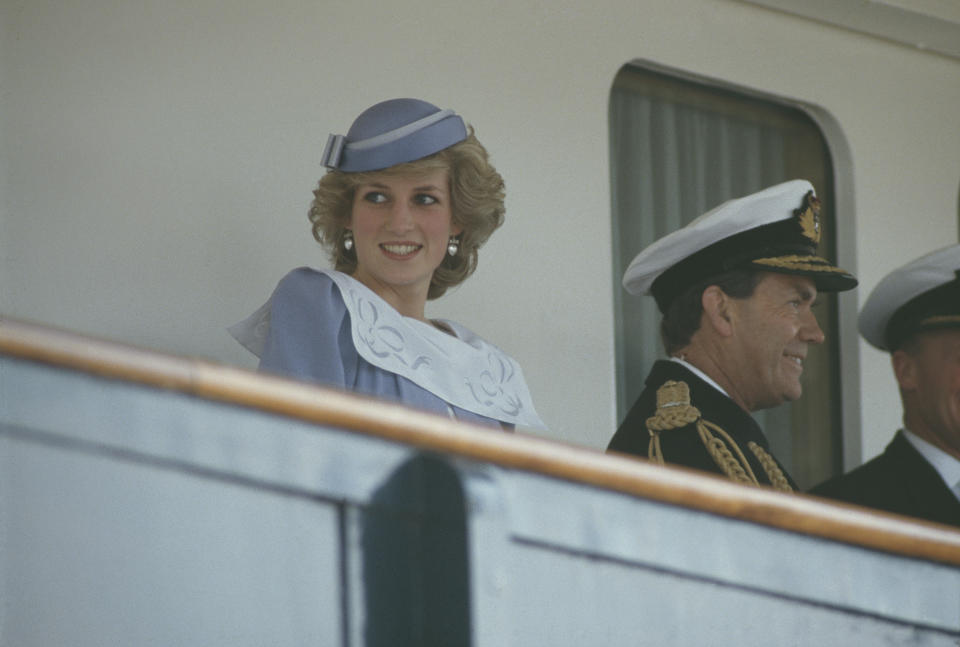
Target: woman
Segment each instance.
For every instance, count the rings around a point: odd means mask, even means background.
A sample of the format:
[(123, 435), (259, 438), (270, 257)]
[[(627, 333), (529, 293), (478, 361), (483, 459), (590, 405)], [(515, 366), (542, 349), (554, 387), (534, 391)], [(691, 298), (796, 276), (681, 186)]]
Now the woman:
[(282, 279), (268, 302), (251, 317), (230, 329), (237, 339), (261, 358), (259, 369), (382, 397), (463, 420), (504, 426), (544, 427), (534, 408), (520, 368), (512, 358), (455, 322), (427, 319), (424, 305), (467, 278), (476, 268), (479, 248), (503, 221), (504, 182), (488, 160), (488, 153), (458, 115), (418, 99), (395, 99), (376, 104), (358, 116), (346, 136), (330, 135), (321, 162), (331, 170), (320, 180), (309, 214), (314, 237), (329, 250), (335, 270), (295, 269)]

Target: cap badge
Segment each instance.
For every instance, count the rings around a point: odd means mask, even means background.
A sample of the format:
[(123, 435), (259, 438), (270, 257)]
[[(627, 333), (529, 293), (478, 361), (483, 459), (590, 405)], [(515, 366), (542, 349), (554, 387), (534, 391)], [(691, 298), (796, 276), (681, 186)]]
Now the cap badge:
[(804, 204), (796, 213), (801, 229), (802, 235), (815, 244), (819, 244), (821, 236), (820, 209), (820, 201), (811, 190), (804, 198)]

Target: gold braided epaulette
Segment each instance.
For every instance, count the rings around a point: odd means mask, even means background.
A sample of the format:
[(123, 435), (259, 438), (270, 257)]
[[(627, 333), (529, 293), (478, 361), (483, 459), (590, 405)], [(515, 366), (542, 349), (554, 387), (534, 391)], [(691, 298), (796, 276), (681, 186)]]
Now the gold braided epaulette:
[[(716, 424), (702, 419), (701, 412), (691, 403), (689, 387), (685, 382), (671, 380), (664, 383), (657, 391), (657, 408), (653, 416), (647, 419), (646, 426), (651, 437), (648, 447), (648, 458), (662, 465), (665, 461), (660, 440), (660, 432), (683, 428), (695, 422), (698, 434), (708, 454), (725, 475), (736, 482), (760, 485), (750, 465), (740, 448), (730, 435)], [(750, 447), (760, 462), (773, 486), (778, 490), (792, 491), (788, 481), (774, 459), (755, 443), (751, 442)]]
[(657, 391), (657, 408), (654, 415), (646, 420), (646, 424), (650, 433), (679, 428), (687, 425), (699, 419), (701, 415), (699, 410), (690, 403), (689, 386), (685, 382), (672, 380), (664, 383)]

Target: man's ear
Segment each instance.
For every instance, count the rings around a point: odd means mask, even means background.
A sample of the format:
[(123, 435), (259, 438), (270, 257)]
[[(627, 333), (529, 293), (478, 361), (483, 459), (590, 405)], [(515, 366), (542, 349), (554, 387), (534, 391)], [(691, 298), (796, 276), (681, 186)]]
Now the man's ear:
[(913, 356), (909, 352), (899, 349), (893, 352), (891, 359), (894, 373), (900, 389), (904, 391), (911, 391), (917, 389), (916, 362)]
[(721, 289), (715, 285), (711, 285), (704, 290), (701, 299), (704, 321), (722, 337), (728, 337), (733, 334), (732, 309), (732, 299)]

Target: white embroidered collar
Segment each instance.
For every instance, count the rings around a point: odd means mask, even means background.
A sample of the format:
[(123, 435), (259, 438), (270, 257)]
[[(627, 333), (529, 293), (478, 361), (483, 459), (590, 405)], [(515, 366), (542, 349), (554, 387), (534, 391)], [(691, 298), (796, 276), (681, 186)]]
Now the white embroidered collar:
[(428, 323), (402, 315), (367, 286), (346, 274), (331, 270), (320, 270), (337, 284), (351, 319), (351, 333), (356, 350), (369, 363), (402, 376), (457, 407), (491, 418), (521, 426), (543, 428), (543, 424), (536, 412), (520, 367), (513, 359), (466, 328), (452, 321), (438, 320), (453, 331), (456, 337), (447, 334)]

